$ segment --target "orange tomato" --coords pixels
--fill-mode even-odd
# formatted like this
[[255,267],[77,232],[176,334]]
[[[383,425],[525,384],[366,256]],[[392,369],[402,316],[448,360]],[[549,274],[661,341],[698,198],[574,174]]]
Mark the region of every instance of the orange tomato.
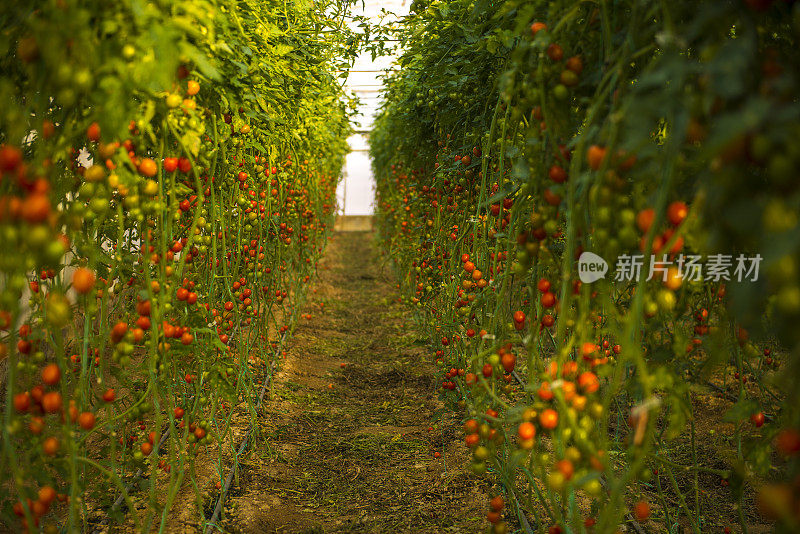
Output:
[[61,376],[61,372],[59,367],[56,363],[52,363],[43,368],[41,373],[41,377],[44,384],[49,385],[56,385],[60,380]]
[[547,28],[546,24],[541,22],[533,22],[530,27],[531,32],[532,36],[536,37],[536,35],[539,31],[546,30]]
[[636,219],[636,224],[639,229],[643,234],[648,232],[654,221],[655,217],[655,210],[651,208],[647,208],[642,210],[637,214]]
[[606,149],[597,145],[593,145],[588,148],[587,154],[587,161],[591,169],[598,170],[601,166],[606,156]]
[[505,505],[503,497],[499,495],[496,495],[490,502],[490,508],[496,512],[502,511]]
[[138,171],[144,176],[149,177],[154,177],[157,172],[157,164],[153,159],[149,158],[144,158],[140,163],[138,167]]
[[42,398],[42,407],[46,413],[55,413],[59,411],[62,407],[62,398],[60,392],[47,392]]
[[518,434],[521,439],[526,440],[532,439],[536,433],[536,429],[532,422],[524,422],[519,425],[518,430]]
[[558,413],[553,409],[548,408],[542,411],[539,417],[539,422],[543,429],[551,430],[557,426],[558,420]]
[[578,380],[578,384],[581,389],[586,393],[592,393],[596,392],[599,388],[599,379],[594,373],[590,372],[584,372],[579,376]]
[[649,504],[645,501],[638,501],[634,506],[634,517],[639,521],[644,521],[648,519],[650,515],[650,508]]
[[91,430],[95,426],[96,420],[96,416],[91,412],[82,412],[78,418],[78,423],[81,428],[85,430]]
[[13,402],[14,407],[17,412],[23,413],[27,411],[30,406],[30,396],[28,392],[23,392],[14,395]]
[[73,274],[72,283],[74,289],[80,294],[87,294],[93,289],[96,281],[95,273],[90,269],[83,267],[81,267],[76,269]]
[[87,129],[87,137],[89,141],[94,142],[98,142],[100,139],[100,128],[97,122],[93,122]]
[[44,504],[49,505],[56,497],[56,491],[50,486],[46,485],[39,489],[38,494],[38,500]]
[[49,456],[54,456],[58,451],[59,447],[59,443],[57,438],[51,436],[45,439],[42,445],[44,453]]
[[679,201],[675,201],[670,204],[667,209],[667,219],[672,226],[679,226],[686,218],[688,214],[688,208],[685,202]]

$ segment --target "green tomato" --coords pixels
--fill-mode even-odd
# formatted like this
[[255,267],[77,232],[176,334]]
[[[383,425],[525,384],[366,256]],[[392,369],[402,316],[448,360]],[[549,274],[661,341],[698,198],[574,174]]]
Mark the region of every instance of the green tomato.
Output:
[[480,462],[473,462],[471,465],[471,469],[474,474],[478,475],[482,475],[486,473],[486,463],[482,461],[478,461]]
[[594,496],[598,496],[602,491],[602,485],[598,479],[591,479],[584,483],[583,488],[589,495]]
[[109,208],[109,204],[108,199],[100,197],[94,197],[89,203],[89,209],[97,215],[102,215],[106,213]]
[[168,108],[176,108],[180,106],[183,100],[180,94],[170,93],[165,99]]
[[[43,225],[38,225],[33,227],[28,231],[27,236],[28,245],[33,249],[40,249],[51,242],[51,232],[47,226]],[[16,242],[16,239],[12,240]]]
[[79,91],[83,92],[88,91],[92,87],[93,83],[93,77],[90,70],[86,68],[80,68],[75,74],[73,79],[75,86]]
[[72,318],[72,312],[70,304],[65,295],[60,293],[52,292],[48,295],[46,307],[47,319],[51,325],[60,328],[66,326]]
[[553,471],[547,475],[547,485],[554,491],[559,492],[563,490],[565,483],[565,479],[563,474],[557,471]]

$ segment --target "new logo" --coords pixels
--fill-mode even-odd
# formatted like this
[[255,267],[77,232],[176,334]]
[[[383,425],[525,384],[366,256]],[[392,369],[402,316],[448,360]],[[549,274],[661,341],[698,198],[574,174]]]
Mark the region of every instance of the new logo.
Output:
[[596,254],[587,251],[582,253],[578,260],[578,272],[581,282],[586,283],[591,283],[605,277],[605,275],[608,271],[608,263],[601,257]]

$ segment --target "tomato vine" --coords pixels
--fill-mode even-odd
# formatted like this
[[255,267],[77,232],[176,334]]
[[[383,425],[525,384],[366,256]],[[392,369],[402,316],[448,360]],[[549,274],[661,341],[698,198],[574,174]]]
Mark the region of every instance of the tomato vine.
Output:
[[0,112],[0,353],[4,379],[2,454],[0,461],[4,491],[0,504],[3,521],[18,531],[88,530],[93,515],[104,508],[121,520],[123,503],[136,531],[166,530],[177,498],[197,502],[197,520],[204,524],[204,482],[195,468],[200,454],[215,459],[221,482],[239,443],[231,424],[235,408],[256,417],[260,384],[268,380],[280,340],[292,330],[332,225],[336,189],[347,148],[353,106],[342,90],[341,78],[369,34],[353,31],[349,2],[246,0],[156,1],[125,0],[111,4],[53,1],[7,2],[0,14],[0,95],[6,104]]
[[[669,532],[720,527],[749,530],[749,503],[755,500],[762,515],[786,533],[798,529],[800,422],[794,406],[797,400],[799,287],[796,273],[799,193],[793,177],[800,153],[787,142],[797,130],[797,56],[794,50],[800,28],[800,5],[792,1],[646,2],[495,2],[471,0],[417,2],[396,31],[403,48],[396,72],[387,77],[382,106],[371,141],[381,239],[422,330],[430,336],[442,371],[442,396],[466,412],[465,439],[473,454],[472,470],[497,482],[487,516],[494,532],[507,532],[511,516],[525,531],[614,532],[625,521]],[[732,275],[738,258],[754,258],[746,277],[712,275],[693,280],[681,259],[692,255],[708,266],[727,256]],[[709,484],[722,485],[729,503],[710,502],[703,496]],[[588,256],[602,274],[583,283],[580,270]],[[640,256],[639,270],[626,277],[624,266]]]

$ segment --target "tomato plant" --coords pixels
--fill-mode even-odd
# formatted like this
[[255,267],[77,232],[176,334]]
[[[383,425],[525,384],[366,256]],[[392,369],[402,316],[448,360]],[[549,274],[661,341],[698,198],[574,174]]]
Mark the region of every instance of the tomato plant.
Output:
[[294,325],[331,225],[352,110],[339,79],[361,45],[362,36],[349,29],[349,2],[198,1],[144,2],[125,0],[111,4],[92,2],[7,1],[1,14],[0,62],[2,66],[0,128],[0,353],[5,372],[0,512],[13,531],[85,530],[88,510],[107,507],[109,491],[121,496],[137,531],[163,530],[180,490],[192,487],[203,518],[201,490],[196,484],[194,462],[201,449],[221,461],[238,446],[231,427],[232,407],[240,406],[255,416],[257,386],[271,373],[274,351]]
[[[397,70],[387,77],[382,106],[370,141],[377,186],[378,225],[386,254],[443,371],[441,394],[468,418],[465,439],[473,454],[472,471],[497,483],[493,491],[514,506],[490,506],[487,516],[493,532],[507,532],[511,516],[525,531],[613,532],[625,521],[658,522],[657,530],[672,532],[748,526],[747,504],[756,499],[761,516],[785,533],[800,527],[799,459],[796,445],[800,420],[797,411],[800,290],[795,266],[800,258],[796,170],[800,155],[790,140],[798,130],[798,58],[795,48],[800,26],[800,4],[791,1],[603,2],[454,0],[416,3],[396,31],[403,47]],[[710,484],[721,485],[724,499],[709,503],[704,496]],[[587,258],[598,257],[597,276],[590,279]],[[695,277],[694,263],[707,269]]]

